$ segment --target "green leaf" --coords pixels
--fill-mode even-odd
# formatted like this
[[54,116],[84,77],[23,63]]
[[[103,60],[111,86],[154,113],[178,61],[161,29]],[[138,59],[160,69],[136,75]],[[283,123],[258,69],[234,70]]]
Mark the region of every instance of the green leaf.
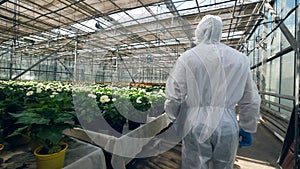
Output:
[[56,123],[60,123],[68,121],[73,119],[74,117],[74,115],[70,113],[63,113],[65,114],[60,114],[60,116],[58,118],[54,119],[55,124]]
[[7,138],[10,137],[18,135],[24,135],[23,132],[25,129],[28,129],[28,126],[24,126],[24,127],[19,128],[16,130],[11,134],[7,136]]
[[48,124],[50,121],[50,119],[46,119],[41,116],[41,115],[34,113],[21,113],[16,123],[23,124]]
[[54,145],[53,147],[48,150],[48,154],[51,154],[59,152],[61,150],[61,146],[59,145]]
[[59,129],[55,129],[55,125],[54,127],[49,129],[45,128],[44,128],[36,135],[39,137],[43,139],[43,140],[48,139],[51,143],[55,145],[58,144],[62,137],[62,133]]
[[7,113],[16,118],[20,118],[18,117],[23,116],[22,113],[18,114],[14,113]]

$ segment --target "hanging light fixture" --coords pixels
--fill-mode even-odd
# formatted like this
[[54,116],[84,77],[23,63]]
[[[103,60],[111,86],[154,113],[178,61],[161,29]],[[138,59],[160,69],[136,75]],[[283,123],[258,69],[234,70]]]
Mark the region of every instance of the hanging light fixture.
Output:
[[95,24],[95,27],[98,29],[102,29],[102,27],[99,21],[98,20]]
[[149,62],[153,62],[154,58],[154,57],[152,54],[148,54],[146,57],[146,61]]

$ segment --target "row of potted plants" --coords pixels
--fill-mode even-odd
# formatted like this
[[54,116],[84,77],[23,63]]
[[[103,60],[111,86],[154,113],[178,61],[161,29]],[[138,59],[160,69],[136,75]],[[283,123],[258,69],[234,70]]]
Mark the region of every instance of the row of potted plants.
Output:
[[[43,169],[55,167],[51,164],[56,164],[56,162],[47,162],[48,159],[61,161],[59,162],[56,167],[61,168],[63,167],[64,157],[65,152],[68,145],[62,142],[64,138],[62,131],[65,129],[74,127],[74,121],[76,117],[75,111],[73,110],[72,95],[70,88],[71,84],[55,83],[28,82],[8,81],[0,81],[0,98],[1,126],[5,140],[11,144],[9,145],[29,144],[36,155],[38,168]],[[49,154],[53,154],[55,158],[51,155],[49,159]]]
[[[97,131],[102,128],[98,124],[106,124],[102,129],[108,129],[108,125],[122,127],[126,120],[138,122],[145,122],[144,116],[152,112],[153,115],[162,113],[165,96],[163,86],[150,86],[142,87],[136,86],[132,87],[128,86],[124,87],[120,86],[87,85],[56,82],[18,81],[0,81],[0,114],[1,112],[0,128],[6,141],[21,140],[15,137],[21,137],[33,143],[33,149],[41,144],[43,148],[40,147],[35,150],[35,154],[41,153],[44,154],[57,153],[62,149],[66,149],[67,145],[61,143],[64,138],[62,131],[68,128],[81,125],[82,127]],[[122,131],[116,127],[112,131],[117,130],[119,134]],[[93,126],[95,129],[88,127]]]
[[99,124],[96,120],[102,117],[109,121],[116,126],[122,126],[126,119],[134,122],[145,123],[146,119],[146,115],[150,114],[150,115],[154,116],[162,113],[165,98],[164,91],[161,87],[119,87],[106,86],[106,87],[93,86],[89,88],[84,87],[85,93],[81,88],[77,88],[73,95],[76,112],[81,122],[86,123],[90,123],[94,122]]

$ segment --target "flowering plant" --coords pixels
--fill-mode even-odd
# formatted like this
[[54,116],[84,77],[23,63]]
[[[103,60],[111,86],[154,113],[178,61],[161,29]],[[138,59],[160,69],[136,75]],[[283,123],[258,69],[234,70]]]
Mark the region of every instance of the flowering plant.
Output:
[[[13,124],[17,126],[17,130],[9,136],[12,136],[25,131],[30,131],[30,138],[38,140],[49,149],[53,149],[51,145],[56,145],[57,141],[61,140],[62,136],[61,132],[64,128],[73,127],[69,122],[76,118],[74,112],[76,111],[78,118],[83,119],[89,123],[94,121],[99,118],[103,118],[111,124],[122,125],[128,119],[136,119],[141,117],[152,111],[158,106],[162,106],[165,98],[163,86],[147,86],[121,87],[93,85],[89,85],[81,87],[75,87],[71,84],[58,82],[17,81],[0,81],[0,106],[1,120],[8,117],[14,119]],[[50,126],[60,126],[56,128]]]
[[150,109],[151,105],[150,101],[148,97],[145,92],[135,92],[130,95],[130,100],[133,106],[137,111],[144,112],[144,113],[148,110]]
[[75,90],[73,90],[73,100],[74,108],[76,112],[77,116],[80,121],[80,123],[85,123],[83,124],[90,123],[91,123],[101,116],[101,111],[99,111],[99,109],[95,99],[96,99],[96,95],[92,93],[91,89],[87,89],[75,88]]
[[[74,101],[74,105],[79,121],[83,128],[94,131],[105,130],[112,131],[108,125],[110,125],[112,128],[123,128],[123,124],[125,123],[125,119],[118,111],[114,104],[116,100],[113,96],[113,88],[111,87],[87,86],[83,87],[76,87],[74,91],[73,97]],[[118,129],[119,133],[122,129]]]
[[26,94],[27,97],[25,98],[24,103],[25,108],[20,114],[10,113],[13,116],[18,119],[17,120],[16,124],[21,124],[25,126],[16,130],[11,136],[22,133],[25,130],[29,131],[29,136],[32,142],[37,142],[44,147],[44,151],[48,154],[57,152],[61,150],[61,146],[58,144],[64,139],[62,131],[67,128],[72,128],[74,125],[73,121],[75,118],[75,113],[73,109],[72,97],[68,91],[68,90],[62,91],[64,90],[63,86],[55,85],[54,84],[55,88],[49,88],[41,84],[30,89]]
[[119,126],[123,126],[126,120],[124,116],[121,114],[120,113],[115,105],[115,101],[117,100],[116,95],[117,97],[118,93],[113,91],[117,89],[116,88],[110,87],[106,87],[104,88],[103,88],[96,90],[97,99],[98,101],[98,105],[102,112],[102,116],[104,117],[107,122],[113,125]]

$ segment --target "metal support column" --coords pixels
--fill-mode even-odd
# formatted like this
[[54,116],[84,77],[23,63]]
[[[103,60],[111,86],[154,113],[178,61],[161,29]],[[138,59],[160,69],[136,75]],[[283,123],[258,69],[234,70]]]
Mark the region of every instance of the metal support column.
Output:
[[56,81],[57,79],[57,60],[54,59],[54,65],[53,76],[53,80]]
[[77,65],[78,67],[77,62],[77,48],[78,42],[78,38],[76,35],[75,39],[75,43],[74,56],[74,71],[73,82],[75,82],[76,83],[78,79],[77,70]]
[[297,42],[296,40],[289,30],[283,22],[280,22],[282,21],[278,18],[276,18],[275,21],[275,23],[279,24],[279,27],[282,32],[288,41],[291,46],[294,50],[297,50]]
[[14,32],[13,44],[11,46],[10,61],[10,72],[9,79],[12,79],[13,71],[13,57],[15,54],[16,41],[17,35],[17,26],[16,28],[17,22],[17,0],[13,1],[15,2],[14,7],[13,22],[13,34]]
[[297,34],[297,41],[298,39],[295,61],[295,103],[295,124],[294,151],[294,169],[299,169],[300,167],[299,147],[300,143],[299,132],[299,119],[300,115],[299,108],[299,96],[300,96],[299,92],[300,86],[300,53],[300,9],[299,6],[297,12],[296,10]]
[[13,66],[13,59],[14,47],[15,46],[11,45],[10,57],[9,66],[10,70],[9,68],[9,79],[13,79],[12,78],[13,70],[12,72]]

